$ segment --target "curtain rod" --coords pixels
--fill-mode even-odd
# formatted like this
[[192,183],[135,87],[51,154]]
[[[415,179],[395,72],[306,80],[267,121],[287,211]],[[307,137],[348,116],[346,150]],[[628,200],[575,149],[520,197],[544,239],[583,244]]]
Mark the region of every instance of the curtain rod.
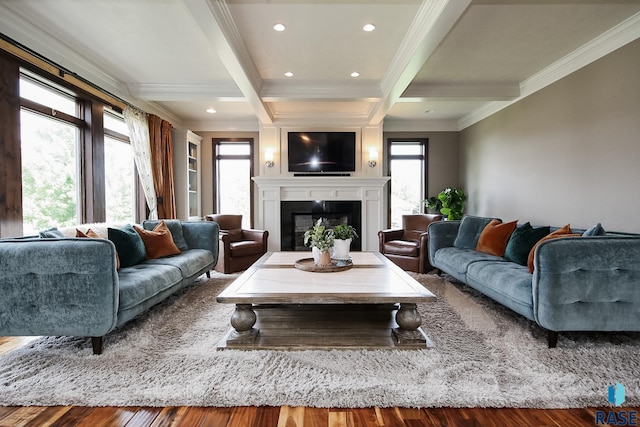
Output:
[[120,98],[108,92],[91,82],[85,79],[73,72],[14,40],[8,37],[4,34],[0,32],[0,49],[35,66],[39,69],[64,80],[107,103],[111,104],[111,107],[117,110],[121,113],[124,108],[131,105]]

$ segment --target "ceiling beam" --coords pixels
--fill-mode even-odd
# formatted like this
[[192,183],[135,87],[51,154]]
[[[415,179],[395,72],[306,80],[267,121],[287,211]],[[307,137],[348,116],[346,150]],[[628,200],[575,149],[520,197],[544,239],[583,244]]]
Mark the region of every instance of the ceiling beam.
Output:
[[393,105],[398,100],[427,60],[465,11],[472,0],[423,0],[421,5],[386,73],[381,82],[382,100],[373,110],[368,121],[373,125],[380,124]]
[[245,44],[232,17],[227,4],[225,0],[183,0],[186,7],[203,32],[214,51],[219,57],[240,90],[252,106],[260,122],[264,124],[273,124],[273,117],[261,98],[260,93],[262,89],[262,80]]

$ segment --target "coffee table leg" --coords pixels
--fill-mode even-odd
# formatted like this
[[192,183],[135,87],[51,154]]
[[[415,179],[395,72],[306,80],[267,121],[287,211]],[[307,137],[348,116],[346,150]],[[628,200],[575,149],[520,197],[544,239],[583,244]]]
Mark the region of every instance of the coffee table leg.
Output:
[[402,303],[396,314],[396,322],[399,326],[399,328],[394,328],[393,332],[399,344],[409,344],[424,343],[429,346],[430,341],[420,327],[421,323],[421,317],[417,309],[417,304],[413,303]]
[[229,337],[228,341],[236,342],[237,343],[254,342],[259,332],[258,329],[252,328],[256,322],[257,318],[255,311],[253,309],[251,304],[237,304],[234,312],[231,317],[231,324],[234,329]]

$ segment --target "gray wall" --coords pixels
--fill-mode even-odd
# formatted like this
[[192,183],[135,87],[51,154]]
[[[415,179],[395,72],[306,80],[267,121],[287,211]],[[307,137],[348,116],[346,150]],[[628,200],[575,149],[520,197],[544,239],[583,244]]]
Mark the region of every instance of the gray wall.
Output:
[[385,148],[388,138],[428,138],[428,196],[435,196],[445,188],[453,186],[459,186],[460,170],[459,159],[460,161],[459,138],[459,132],[383,132]]
[[462,184],[469,195],[467,213],[500,217],[504,220],[530,221],[534,224],[547,224],[559,226],[569,223],[575,228],[586,228],[600,221],[607,230],[640,232],[640,90],[640,39],[612,53],[498,113],[462,131],[460,137]]

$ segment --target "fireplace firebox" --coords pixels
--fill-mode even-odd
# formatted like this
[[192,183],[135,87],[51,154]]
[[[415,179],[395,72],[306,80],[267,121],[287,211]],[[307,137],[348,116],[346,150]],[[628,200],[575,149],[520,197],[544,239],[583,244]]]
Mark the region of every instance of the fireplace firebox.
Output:
[[[281,251],[309,251],[308,247],[304,246],[304,233],[313,226],[319,218],[326,218],[330,227],[334,227],[339,224],[348,224],[352,226],[361,234],[361,201],[281,201]],[[354,238],[351,245],[351,250],[361,251],[361,238]]]

